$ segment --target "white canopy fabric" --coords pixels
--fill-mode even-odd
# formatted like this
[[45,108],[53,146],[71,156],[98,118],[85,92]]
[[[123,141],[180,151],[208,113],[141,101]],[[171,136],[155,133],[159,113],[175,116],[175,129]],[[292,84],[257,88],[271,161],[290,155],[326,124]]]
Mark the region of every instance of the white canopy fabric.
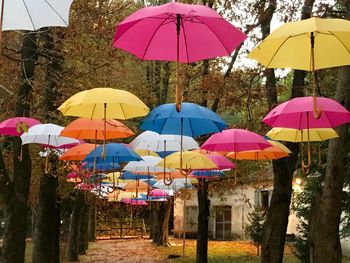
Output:
[[44,27],[53,27],[51,26],[67,27],[69,22],[69,13],[71,4],[73,0],[0,0],[0,13],[1,11],[2,1],[4,1],[4,9],[2,31],[11,30],[28,30],[30,31],[37,30]]
[[[181,137],[180,135],[175,135],[159,134],[155,132],[151,131],[145,131],[135,138],[129,145],[134,149],[140,149],[153,151],[157,152],[172,151],[180,151],[180,147]],[[199,147],[198,143],[191,137],[187,136],[183,136],[183,149],[184,151],[192,149],[198,149]],[[166,142],[166,145],[163,143]]]
[[20,136],[23,144],[35,143],[40,144],[56,147],[64,145],[73,144],[75,143],[78,144],[80,143],[79,140],[67,137],[65,137],[59,136],[64,127],[58,125],[52,124],[39,124],[33,126],[29,128],[27,133],[24,133]]
[[[163,158],[151,156],[141,156],[143,160],[144,161],[131,161],[125,166],[123,170],[135,173],[147,173],[149,172],[151,174],[163,172],[165,170],[161,167],[157,166],[158,164],[162,159]],[[166,168],[166,172],[170,172],[171,170]]]
[[[165,184],[163,180],[158,180],[153,186],[153,188],[157,188],[168,192],[170,196],[171,191],[177,191],[183,188],[185,188],[186,183],[186,178],[179,178],[177,179],[173,179],[171,184],[169,186]],[[186,188],[191,188],[192,186],[190,179],[191,178],[187,178],[187,186]]]

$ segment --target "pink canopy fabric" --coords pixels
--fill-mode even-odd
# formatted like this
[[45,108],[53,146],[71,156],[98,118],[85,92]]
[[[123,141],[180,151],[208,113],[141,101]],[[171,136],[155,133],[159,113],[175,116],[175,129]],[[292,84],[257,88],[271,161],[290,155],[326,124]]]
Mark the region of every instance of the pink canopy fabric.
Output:
[[314,119],[313,108],[313,97],[309,96],[307,97],[299,97],[285,102],[277,106],[268,113],[263,120],[264,123],[272,127],[278,127],[299,129],[299,130],[311,128],[332,128],[350,122],[350,112],[339,103],[337,101],[327,98],[321,97],[317,97],[317,106],[323,110],[319,119]]
[[209,153],[205,155],[216,164],[219,169],[220,170],[224,170],[231,169],[235,168],[235,164],[231,162],[228,158],[220,154],[216,153]]
[[131,198],[124,198],[120,201],[127,204],[128,204],[132,206],[146,206],[149,204],[146,201],[142,200],[135,199]]
[[271,146],[263,137],[253,132],[247,130],[241,129],[228,129],[218,133],[214,134],[208,138],[206,142],[200,148],[210,151],[227,152],[233,151],[231,152],[236,152],[254,150],[264,149]]
[[185,4],[175,2],[171,2],[160,6],[147,7],[139,10],[129,16],[118,25],[114,39],[113,46],[124,50],[138,57],[143,60],[154,60],[177,61],[177,32],[179,29],[179,61],[183,63],[190,63],[201,60],[223,56],[230,56],[233,50],[237,47],[248,37],[212,9],[206,6]]
[[3,121],[3,122],[0,123],[0,135],[13,136],[18,136],[18,137],[23,134],[23,131],[18,132],[18,129],[16,128],[20,128],[21,124],[23,125],[23,124],[27,126],[27,128],[28,128],[41,123],[37,120],[32,118],[24,117],[14,117],[16,118],[11,118]]
[[154,189],[150,192],[150,196],[153,197],[161,198],[170,196],[168,194],[168,193],[163,190],[159,189]]

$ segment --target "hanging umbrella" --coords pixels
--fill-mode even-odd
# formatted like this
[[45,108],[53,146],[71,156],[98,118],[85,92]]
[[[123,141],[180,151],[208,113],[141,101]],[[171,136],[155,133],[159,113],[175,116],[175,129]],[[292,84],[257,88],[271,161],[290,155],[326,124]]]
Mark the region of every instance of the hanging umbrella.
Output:
[[[97,88],[93,89],[82,91],[74,95],[64,102],[58,109],[64,115],[82,117],[93,119],[104,119],[104,134],[106,134],[107,126],[107,119],[123,119],[121,120],[144,116],[149,112],[149,108],[137,97],[131,93],[123,90],[108,88]],[[106,139],[104,137],[104,151],[105,149]]]
[[[104,129],[104,121],[101,119],[96,119],[78,118],[66,126],[61,132],[61,136],[70,137],[78,139],[90,139],[99,140],[110,139],[123,138],[127,138],[135,134],[122,123],[113,119],[106,119],[106,129]],[[106,135],[104,134],[106,131]]]
[[82,161],[86,156],[88,154],[95,148],[95,145],[93,144],[86,143],[84,144],[80,144],[73,147],[66,151],[61,155],[59,159],[61,160],[70,161]]
[[115,163],[119,163],[133,161],[139,161],[143,159],[133,151],[127,147],[123,144],[117,143],[110,143],[106,145],[105,159],[103,160],[102,156],[103,146],[100,146],[96,148],[96,153],[93,151],[88,154],[84,160],[84,162],[93,162],[95,158],[94,159],[95,153],[96,155],[96,161],[98,162],[102,161]]
[[155,178],[155,176],[146,174],[139,174],[126,171],[125,171],[120,175],[119,179],[126,180],[144,180],[148,179]]
[[157,107],[150,112],[142,122],[140,128],[144,130],[150,130],[162,134],[170,134],[187,136],[192,137],[223,131],[228,125],[215,113],[209,109],[193,103],[182,103],[182,108],[180,112],[176,111],[174,102],[170,104],[164,104]]
[[[158,166],[158,163],[163,159],[159,157],[147,156],[141,156],[142,160],[140,161],[132,161],[127,164],[123,169],[125,171],[134,172],[132,173],[141,174],[153,174],[164,173],[163,168]],[[170,170],[166,168],[166,172],[170,172]]]
[[162,198],[170,196],[169,195],[166,191],[159,189],[153,189],[150,193],[150,197]]
[[147,192],[148,188],[149,190],[149,185],[146,183],[140,180],[136,181],[134,181],[126,183],[123,188],[126,192],[127,191]]
[[219,170],[196,170],[192,172],[191,172],[190,176],[197,179],[211,179],[217,177],[223,176],[224,174],[224,172]]
[[333,99],[319,97],[317,100],[319,105],[322,109],[322,115],[317,119],[312,116],[313,109],[312,104],[313,97],[299,97],[287,101],[275,107],[264,117],[263,122],[272,127],[278,127],[298,129],[299,130],[315,128],[333,128],[346,123],[350,122],[350,112],[339,103]]
[[120,167],[119,163],[113,162],[104,161],[100,160],[102,161],[92,162],[84,162],[83,168],[86,169],[96,172],[110,172],[118,170]]
[[14,136],[18,137],[23,134],[23,133],[28,131],[29,128],[40,123],[38,120],[32,118],[22,117],[14,117],[16,118],[12,118],[2,121],[0,124],[0,135],[10,136]]
[[238,152],[250,150],[256,150],[263,149],[271,146],[263,137],[253,132],[247,130],[241,129],[229,129],[223,131],[219,133],[214,134],[208,138],[200,148],[210,151],[229,152],[231,151]]
[[259,150],[244,151],[238,152],[230,152],[225,156],[238,160],[271,160],[283,158],[288,156],[291,152],[287,147],[280,143],[273,141],[268,140],[268,141],[271,145],[269,147]]
[[[309,71],[314,73],[318,69],[349,65],[350,63],[350,21],[339,19],[325,19],[313,17],[312,18],[284,24],[273,32],[249,54],[249,57],[257,60],[266,67],[271,68],[291,68]],[[313,92],[313,111],[316,118],[320,117],[323,109],[320,104],[321,112],[316,105],[320,102],[316,98],[316,78],[313,73],[312,94]]]
[[134,152],[141,156],[147,156],[160,157],[156,152],[148,150],[138,149],[134,149],[133,147]]
[[[309,129],[309,131],[306,129],[299,130],[297,129],[287,128],[275,127],[277,128],[273,128],[265,135],[274,140],[284,141],[297,142],[305,142],[309,140],[312,141],[322,141],[331,139],[339,137],[335,130],[330,128],[315,128]],[[308,136],[308,131],[309,133],[309,139]]]
[[34,143],[46,145],[49,147],[51,146],[56,147],[73,143],[75,143],[79,144],[79,141],[75,139],[66,137],[60,136],[60,134],[63,129],[63,127],[58,125],[52,124],[38,124],[33,126],[28,129],[28,132],[24,133],[20,136],[22,140],[22,144]]
[[159,180],[152,186],[155,188],[161,189],[165,191],[177,191],[183,188],[190,188],[192,187],[191,182],[186,179],[188,178],[177,178],[173,179],[170,185],[164,184],[164,182],[163,180]]
[[[131,142],[130,141],[130,146],[134,149],[140,149],[149,150],[157,152],[176,151],[180,151],[181,145],[181,136],[174,134],[159,134],[159,133],[147,130],[138,136]],[[186,136],[182,136],[183,144],[183,150],[188,150],[200,148],[198,144],[192,137]]]
[[181,98],[181,91],[178,84],[179,74],[179,62],[187,63],[222,56],[230,56],[234,49],[240,45],[244,40],[246,36],[212,9],[206,6],[200,5],[192,5],[173,2],[159,6],[147,7],[139,10],[132,14],[120,23],[117,28],[113,44],[114,47],[122,49],[131,53],[143,60],[152,60],[177,61],[176,76],[176,102],[177,110],[180,111]]

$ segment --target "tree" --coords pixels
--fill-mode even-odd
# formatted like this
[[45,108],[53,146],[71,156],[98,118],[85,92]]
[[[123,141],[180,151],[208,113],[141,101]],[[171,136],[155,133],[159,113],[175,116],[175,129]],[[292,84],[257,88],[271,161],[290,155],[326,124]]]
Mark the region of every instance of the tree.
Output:
[[[347,152],[347,147],[350,142],[348,130],[349,125],[344,125],[336,128],[339,138],[331,140],[328,147],[327,162],[327,166],[322,190],[316,194],[311,210],[310,229],[310,262],[314,263],[331,262],[337,263],[342,261],[342,252],[340,243],[339,230],[340,221],[342,210],[341,211],[342,197],[342,191],[344,183]],[[338,80],[336,94],[336,100],[348,109],[350,109],[350,66],[339,68]],[[350,19],[350,0],[345,0],[343,3],[346,9],[345,19]]]
[[260,247],[262,243],[263,226],[265,218],[265,211],[258,207],[254,207],[252,211],[249,213],[247,218],[248,222],[246,226],[245,227],[245,232],[252,241],[253,243],[257,248],[257,255],[258,257],[260,253]]

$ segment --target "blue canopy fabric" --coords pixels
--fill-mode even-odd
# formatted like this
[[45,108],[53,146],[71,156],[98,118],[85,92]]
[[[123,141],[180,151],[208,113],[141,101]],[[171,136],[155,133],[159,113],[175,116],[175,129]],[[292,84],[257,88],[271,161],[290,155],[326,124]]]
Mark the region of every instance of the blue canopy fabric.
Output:
[[[98,161],[100,162],[96,162],[96,171],[103,172],[114,171],[120,168],[120,166],[118,163],[114,163],[110,162]],[[83,168],[87,169],[92,170],[94,169],[94,165],[93,161],[91,162],[86,162],[83,166]]]
[[[193,103],[182,103],[180,112],[176,111],[175,102],[170,104],[164,104],[157,107],[148,114],[142,122],[140,128],[143,130],[150,130],[162,134],[173,134],[194,137],[207,134],[219,132],[227,127],[227,123],[223,120],[215,113],[209,109]],[[181,120],[183,123],[183,131],[181,134]]]
[[96,162],[109,162],[114,164],[119,163],[133,161],[139,161],[143,160],[142,158],[131,149],[127,147],[123,144],[117,143],[108,143],[110,144],[106,144],[106,149],[105,158],[106,159],[102,160],[103,145],[97,147],[96,150],[96,154],[93,149],[86,157],[85,156],[84,162],[94,162],[95,155],[96,155]]
[[138,180],[154,178],[154,177],[155,176],[142,174],[132,173],[128,171],[124,171],[119,178],[119,179],[126,180]]

